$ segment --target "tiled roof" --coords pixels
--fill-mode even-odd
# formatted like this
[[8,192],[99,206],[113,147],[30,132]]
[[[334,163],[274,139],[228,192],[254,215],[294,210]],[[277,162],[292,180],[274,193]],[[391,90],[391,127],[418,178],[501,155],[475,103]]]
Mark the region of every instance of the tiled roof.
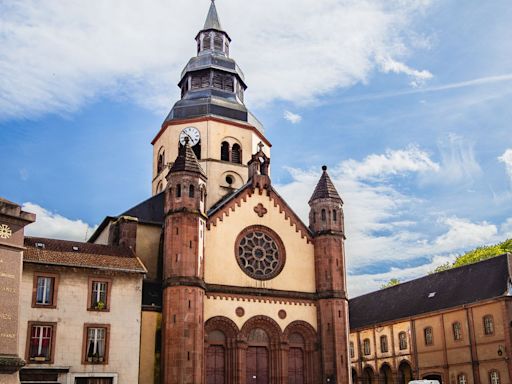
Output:
[[195,155],[193,151],[188,142],[186,142],[185,145],[180,147],[178,156],[170,169],[169,173],[184,171],[198,173],[206,177],[206,175],[203,170],[199,164]]
[[327,166],[322,167],[323,172],[321,177],[317,184],[313,194],[310,199],[309,203],[317,199],[326,198],[336,199],[337,200],[342,201],[338,193],[327,172]]
[[146,269],[140,260],[136,257],[131,249],[126,247],[102,245],[96,244],[44,238],[30,237],[25,237],[25,248],[23,258],[24,262],[78,267],[137,273],[147,273]]
[[506,254],[477,263],[460,267],[437,273],[351,299],[349,305],[350,327],[354,329],[431,312],[498,297],[506,294],[510,277],[508,269],[508,258]]

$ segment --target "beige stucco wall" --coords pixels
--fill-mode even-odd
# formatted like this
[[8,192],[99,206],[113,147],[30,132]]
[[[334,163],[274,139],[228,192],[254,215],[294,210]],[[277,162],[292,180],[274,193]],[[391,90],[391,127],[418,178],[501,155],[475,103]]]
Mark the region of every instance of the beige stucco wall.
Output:
[[[268,299],[252,299],[237,297],[225,297],[218,295],[205,296],[204,313],[205,320],[218,316],[226,317],[230,319],[241,329],[247,320],[258,315],[264,315],[273,319],[278,323],[282,332],[291,322],[300,320],[307,322],[316,330],[317,328],[317,308],[313,303],[280,301]],[[241,306],[244,310],[244,315],[240,317],[236,315],[235,310]],[[277,313],[281,310],[285,310],[287,315],[285,319],[280,319]]]
[[[88,278],[94,275],[94,271],[90,270],[73,268],[46,268],[25,263],[22,277],[21,298],[20,332],[19,349],[21,355],[25,357],[28,321],[53,322],[57,323],[55,344],[54,367],[69,367],[69,375],[80,373],[97,374],[114,373],[118,374],[118,383],[134,384],[138,383],[139,350],[141,311],[142,274],[128,274],[108,276],[104,274],[96,275],[112,279],[110,306],[110,312],[87,311],[88,295]],[[110,340],[108,364],[81,365],[83,343],[84,323],[110,324]],[[56,309],[36,308],[31,308],[34,271],[59,273],[59,280]],[[38,367],[38,364],[29,364],[28,367]],[[42,364],[41,367],[48,367],[48,364]]]
[[[255,193],[233,211],[229,211],[229,216],[224,216],[222,221],[217,220],[216,225],[211,225],[206,235],[205,279],[206,283],[246,287],[261,288],[306,292],[315,292],[315,279],[314,246],[301,236],[300,231],[296,233],[296,227],[290,224],[290,219],[285,219],[285,211],[279,212],[279,207],[274,207],[274,202],[268,196]],[[281,273],[273,279],[262,281],[251,278],[243,272],[236,261],[234,247],[237,236],[247,225],[247,223],[269,227],[279,235],[285,247],[286,253],[286,262]],[[254,207],[261,203],[268,211],[261,219],[254,211]]]
[[105,227],[97,238],[94,242],[96,244],[108,245],[109,235],[111,222],[109,222]]
[[[252,155],[258,151],[258,144],[261,140],[258,134],[250,129],[231,124],[227,121],[223,122],[208,120],[193,123],[181,124],[168,126],[153,145],[153,175],[152,190],[153,194],[157,193],[156,189],[159,181],[166,185],[165,177],[167,173],[167,167],[159,175],[157,171],[158,155],[164,147],[166,164],[174,162],[178,154],[179,144],[179,135],[185,127],[194,127],[199,130],[201,137],[201,158],[200,163],[208,178],[207,201],[207,210],[229,191],[225,180],[226,172],[231,172],[235,177],[234,188],[238,188],[246,182],[248,177],[246,166]],[[228,162],[220,161],[220,151],[222,141],[227,141],[231,144],[238,143],[242,146],[242,165]],[[264,152],[270,157],[270,147],[264,146]]]
[[151,311],[142,311],[141,334],[140,361],[139,383],[150,384],[156,383],[155,380],[156,356],[156,336],[157,330],[160,326],[161,318],[161,313]]

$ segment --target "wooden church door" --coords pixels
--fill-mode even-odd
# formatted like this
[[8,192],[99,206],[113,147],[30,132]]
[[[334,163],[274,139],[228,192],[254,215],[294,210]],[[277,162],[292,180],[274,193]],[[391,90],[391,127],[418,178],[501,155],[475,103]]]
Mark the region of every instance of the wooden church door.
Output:
[[269,356],[268,351],[266,347],[258,347],[252,346],[248,348],[246,358],[246,384],[269,384]]
[[225,351],[223,346],[217,345],[212,345],[207,348],[206,357],[206,384],[225,384]]
[[304,384],[304,357],[303,352],[301,348],[297,348],[291,347],[288,354],[288,384]]

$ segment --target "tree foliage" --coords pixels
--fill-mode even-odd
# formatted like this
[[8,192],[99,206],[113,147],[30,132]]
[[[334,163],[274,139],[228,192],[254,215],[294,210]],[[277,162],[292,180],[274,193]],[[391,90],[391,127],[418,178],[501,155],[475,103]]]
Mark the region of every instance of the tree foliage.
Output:
[[400,280],[395,278],[391,278],[387,283],[381,285],[381,289],[387,288],[393,286],[400,284]]
[[495,245],[479,247],[464,254],[457,257],[453,263],[448,262],[437,267],[432,273],[444,271],[449,269],[458,267],[474,263],[507,253],[508,252],[512,252],[512,238],[500,243]]

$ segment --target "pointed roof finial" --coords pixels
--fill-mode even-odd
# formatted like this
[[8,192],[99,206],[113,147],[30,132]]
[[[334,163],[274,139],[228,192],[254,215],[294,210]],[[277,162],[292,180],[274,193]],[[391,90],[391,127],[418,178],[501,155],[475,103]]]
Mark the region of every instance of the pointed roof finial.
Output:
[[204,25],[203,30],[211,29],[215,29],[221,31],[222,31],[222,28],[219,19],[215,4],[215,0],[211,0],[211,3],[209,11]]
[[169,171],[169,174],[182,171],[197,173],[205,177],[206,175],[199,163],[195,154],[190,145],[189,137],[185,137],[184,140],[185,144],[180,146],[178,155],[174,163]]

